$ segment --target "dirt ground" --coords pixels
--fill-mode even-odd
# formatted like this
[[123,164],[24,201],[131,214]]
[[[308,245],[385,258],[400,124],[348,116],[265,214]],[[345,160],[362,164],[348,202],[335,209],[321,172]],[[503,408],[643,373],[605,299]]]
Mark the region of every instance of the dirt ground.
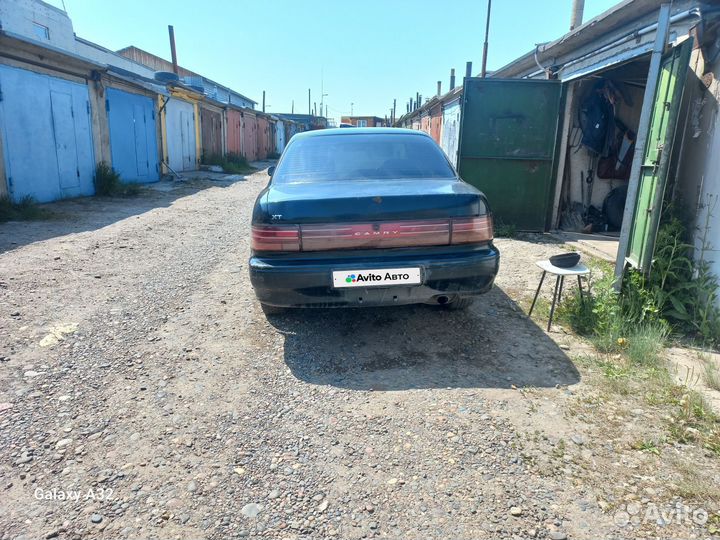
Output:
[[[708,538],[720,481],[717,459],[701,448],[671,443],[659,455],[630,448],[629,441],[663,421],[651,408],[605,400],[585,359],[590,346],[559,328],[549,333],[523,313],[540,277],[532,262],[564,248],[542,237],[497,240],[502,257],[497,287],[466,312],[449,312],[425,306],[375,309],[304,311],[267,319],[254,299],[247,272],[249,219],[252,202],[268,178],[263,170],[240,181],[190,181],[174,187],[164,183],[132,199],[89,199],[53,204],[57,219],[0,226],[0,539],[69,538],[279,538],[493,539],[498,538]],[[681,498],[664,468],[672,459],[693,465],[709,483],[707,497]],[[691,511],[681,520],[680,505]]]

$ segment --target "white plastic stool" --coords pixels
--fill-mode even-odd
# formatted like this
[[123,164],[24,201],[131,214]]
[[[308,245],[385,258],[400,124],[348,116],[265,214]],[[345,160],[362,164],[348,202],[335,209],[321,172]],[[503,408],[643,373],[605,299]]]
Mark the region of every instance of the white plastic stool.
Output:
[[581,281],[581,276],[587,275],[591,272],[585,265],[581,263],[569,268],[563,268],[555,266],[548,260],[536,261],[536,265],[543,270],[542,276],[530,309],[528,316],[531,317],[535,305],[547,272],[557,276],[553,296],[547,330],[550,331],[556,305],[560,300],[565,276],[577,276],[580,298],[582,304],[584,305],[584,299]]

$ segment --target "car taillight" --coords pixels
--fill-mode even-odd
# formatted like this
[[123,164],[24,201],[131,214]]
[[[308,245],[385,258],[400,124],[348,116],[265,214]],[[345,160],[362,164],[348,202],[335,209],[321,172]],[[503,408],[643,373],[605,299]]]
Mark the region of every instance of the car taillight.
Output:
[[493,239],[493,224],[491,215],[487,215],[478,217],[454,219],[451,222],[452,229],[451,234],[451,244],[474,243],[486,242]]
[[391,222],[301,225],[302,251],[317,251],[337,249],[364,249],[405,247],[439,245],[448,245],[450,240],[450,225],[448,220],[420,220]]
[[300,238],[299,227],[296,225],[283,226],[265,225],[253,225],[251,245],[252,249],[258,251],[286,251],[293,252],[300,251]]

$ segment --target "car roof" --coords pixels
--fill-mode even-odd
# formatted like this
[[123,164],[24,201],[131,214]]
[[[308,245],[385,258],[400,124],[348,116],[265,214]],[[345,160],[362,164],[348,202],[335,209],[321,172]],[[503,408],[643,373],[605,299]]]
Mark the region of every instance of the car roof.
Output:
[[299,133],[293,136],[293,139],[298,138],[314,137],[323,136],[334,135],[351,136],[360,134],[411,135],[429,137],[425,132],[411,129],[380,127],[370,127],[366,128],[357,128],[353,129],[339,128],[333,128],[307,131]]

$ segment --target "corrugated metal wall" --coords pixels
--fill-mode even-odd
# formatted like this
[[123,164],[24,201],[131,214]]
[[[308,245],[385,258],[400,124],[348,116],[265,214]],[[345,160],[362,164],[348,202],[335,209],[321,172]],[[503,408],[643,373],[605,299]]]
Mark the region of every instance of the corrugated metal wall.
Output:
[[194,170],[197,168],[195,118],[193,104],[173,96],[167,104],[165,110],[165,116],[168,159],[170,167],[176,171]]
[[243,111],[243,154],[248,161],[252,161],[257,160],[258,151],[257,134],[258,127],[257,122],[257,118],[254,114],[247,111]]
[[220,156],[223,154],[222,133],[222,116],[220,112],[213,110],[201,104],[200,107],[200,124],[202,155],[203,159],[214,156]]
[[286,146],[288,142],[289,143],[294,134],[298,133],[298,125],[293,122],[285,122],[285,126],[286,136],[285,135],[286,142]]
[[438,145],[441,141],[442,113],[442,109],[440,106],[436,106],[431,112],[430,121],[430,135]]
[[431,134],[431,127],[430,129],[431,119],[429,113],[424,113],[420,120],[420,130],[428,134]]
[[441,132],[440,145],[454,166],[457,167],[457,155],[459,135],[459,131],[461,112],[460,99],[446,105],[443,110],[443,118]]
[[270,133],[270,127],[268,118],[264,116],[257,116],[257,159],[262,160],[266,159],[271,152]]
[[0,127],[2,131],[3,153],[11,200],[18,201],[29,195],[39,202],[46,202],[62,198],[93,194],[94,159],[88,88],[84,85],[57,78],[3,65],[0,69],[0,85],[2,89],[2,99],[0,103]]
[[282,120],[277,120],[275,126],[275,150],[279,155],[284,150],[286,142],[286,135],[285,124]]
[[153,182],[159,180],[159,163],[156,136],[156,118],[154,101],[148,97],[109,87],[106,92],[106,107],[108,118],[112,166],[120,175],[123,181],[132,182]]
[[243,154],[242,144],[243,134],[243,130],[242,126],[243,120],[241,112],[235,109],[228,109],[226,112],[226,120],[227,124],[226,128],[227,146],[227,153],[239,156]]

